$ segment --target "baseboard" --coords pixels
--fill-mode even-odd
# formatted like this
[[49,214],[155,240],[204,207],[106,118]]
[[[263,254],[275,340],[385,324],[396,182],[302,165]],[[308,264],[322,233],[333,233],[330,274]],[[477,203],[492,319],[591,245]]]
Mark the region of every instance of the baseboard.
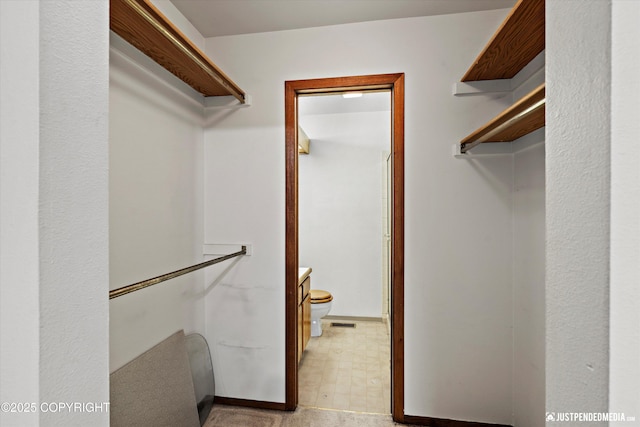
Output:
[[[416,425],[432,427],[514,427],[510,425],[457,420],[418,416],[404,415],[402,424],[409,425]],[[285,403],[261,401],[215,396],[214,400],[214,404],[221,404],[226,405],[252,408],[284,411],[286,410]]]
[[216,396],[214,398],[214,404],[220,404],[232,406],[248,407],[250,408],[261,409],[278,410],[282,411],[286,410],[285,403],[272,402],[251,400]]
[[418,416],[404,415],[403,424],[418,425],[433,427],[513,427],[509,425],[485,423],[481,422],[465,421],[427,417]]

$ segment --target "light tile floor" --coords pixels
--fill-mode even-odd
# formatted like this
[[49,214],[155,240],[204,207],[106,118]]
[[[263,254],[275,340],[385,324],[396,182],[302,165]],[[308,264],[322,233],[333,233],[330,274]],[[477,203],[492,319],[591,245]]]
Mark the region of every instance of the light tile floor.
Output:
[[[386,414],[390,414],[390,338],[385,324],[381,322],[334,319],[323,319],[323,336],[316,338],[312,337],[301,359],[299,370],[299,404],[314,407]],[[357,324],[355,328],[331,327],[330,322],[348,322]]]

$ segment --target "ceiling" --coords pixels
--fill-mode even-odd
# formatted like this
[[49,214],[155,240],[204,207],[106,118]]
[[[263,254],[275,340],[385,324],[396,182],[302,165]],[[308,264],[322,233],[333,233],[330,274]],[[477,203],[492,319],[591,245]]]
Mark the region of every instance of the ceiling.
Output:
[[517,0],[170,0],[179,10],[198,30],[205,37],[210,37],[276,31],[369,21],[467,12],[506,8],[511,8]]

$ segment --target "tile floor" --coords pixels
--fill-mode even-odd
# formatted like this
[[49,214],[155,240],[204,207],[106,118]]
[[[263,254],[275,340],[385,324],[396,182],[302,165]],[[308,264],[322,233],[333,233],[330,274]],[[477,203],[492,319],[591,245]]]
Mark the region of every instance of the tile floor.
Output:
[[[385,324],[381,322],[332,319],[323,319],[323,336],[316,338],[312,337],[301,359],[299,371],[299,405],[322,408],[386,414],[390,414],[390,338]],[[331,327],[330,322],[348,322],[357,324],[355,328]]]

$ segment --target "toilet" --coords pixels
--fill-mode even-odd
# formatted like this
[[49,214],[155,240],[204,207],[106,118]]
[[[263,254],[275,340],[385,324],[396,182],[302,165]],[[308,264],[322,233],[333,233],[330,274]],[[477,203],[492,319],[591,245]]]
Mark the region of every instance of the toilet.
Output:
[[322,335],[321,319],[330,312],[333,297],[329,292],[322,290],[312,289],[310,290],[311,298],[311,337],[318,337]]

